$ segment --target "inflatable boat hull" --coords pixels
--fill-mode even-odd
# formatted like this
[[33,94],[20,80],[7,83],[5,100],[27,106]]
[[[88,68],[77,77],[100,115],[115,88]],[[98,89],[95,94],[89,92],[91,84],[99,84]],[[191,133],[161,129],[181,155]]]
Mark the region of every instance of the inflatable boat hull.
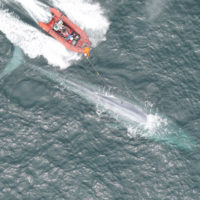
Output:
[[[53,17],[49,23],[38,22],[40,27],[57,40],[61,43],[68,49],[75,52],[80,53],[81,53],[86,57],[88,58],[89,56],[89,51],[91,44],[88,37],[84,31],[82,30],[67,17],[55,8],[50,8],[51,11],[53,15]],[[71,30],[72,33],[78,37],[78,40],[73,42],[73,39],[71,44],[69,40],[60,33],[62,32],[56,31],[54,29],[55,24],[59,22],[60,21],[62,21],[67,28]]]

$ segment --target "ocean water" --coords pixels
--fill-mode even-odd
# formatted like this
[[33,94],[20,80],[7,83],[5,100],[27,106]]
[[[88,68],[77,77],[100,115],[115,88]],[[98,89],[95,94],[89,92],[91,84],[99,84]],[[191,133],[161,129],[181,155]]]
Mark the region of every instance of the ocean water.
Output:
[[[11,200],[20,199],[38,200],[42,199],[71,200],[138,200],[143,199],[196,200],[200,199],[200,169],[200,74],[200,2],[196,0],[128,0],[124,1],[100,0],[0,0],[0,153],[0,200]],[[92,43],[92,48],[89,62],[80,55],[69,51],[39,28],[37,24],[38,20],[47,22],[51,17],[49,6],[58,8],[81,27],[88,35]],[[98,70],[99,76],[93,69]]]

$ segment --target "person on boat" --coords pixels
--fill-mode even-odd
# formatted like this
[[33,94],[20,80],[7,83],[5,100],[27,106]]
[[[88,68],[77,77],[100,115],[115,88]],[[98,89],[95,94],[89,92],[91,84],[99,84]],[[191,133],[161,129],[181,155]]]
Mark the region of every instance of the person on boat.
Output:
[[53,28],[55,31],[61,31],[61,33],[64,28],[64,25],[62,20],[61,20],[56,23],[55,24]]
[[65,29],[62,33],[62,34],[65,39],[68,35],[68,33]]
[[66,38],[66,40],[73,40],[73,37],[70,33]]
[[53,28],[55,31],[58,31],[59,29],[56,23]]
[[74,31],[72,29],[68,28],[67,30],[68,36],[67,34],[66,40],[71,40],[71,42],[74,38]]

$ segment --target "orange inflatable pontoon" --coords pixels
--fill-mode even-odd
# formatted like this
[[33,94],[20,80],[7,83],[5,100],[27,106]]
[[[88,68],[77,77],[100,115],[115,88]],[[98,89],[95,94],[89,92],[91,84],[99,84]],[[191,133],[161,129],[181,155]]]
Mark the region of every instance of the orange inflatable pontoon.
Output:
[[89,56],[89,52],[91,44],[86,33],[82,30],[67,17],[56,9],[57,8],[50,8],[51,12],[52,12],[53,16],[50,22],[48,23],[39,22],[40,27],[43,29],[53,37],[60,42],[67,48],[75,52],[80,53],[82,53],[87,59]]

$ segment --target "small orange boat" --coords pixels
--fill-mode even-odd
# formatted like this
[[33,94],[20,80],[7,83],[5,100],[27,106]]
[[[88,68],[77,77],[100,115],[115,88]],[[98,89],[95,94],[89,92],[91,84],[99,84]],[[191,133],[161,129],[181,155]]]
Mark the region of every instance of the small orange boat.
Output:
[[87,59],[89,56],[89,52],[91,44],[88,37],[84,31],[82,30],[67,17],[56,9],[57,8],[50,8],[51,12],[52,12],[53,16],[50,22],[48,23],[38,22],[41,28],[43,29],[53,37],[60,42],[67,48],[75,52],[80,53],[82,53]]

